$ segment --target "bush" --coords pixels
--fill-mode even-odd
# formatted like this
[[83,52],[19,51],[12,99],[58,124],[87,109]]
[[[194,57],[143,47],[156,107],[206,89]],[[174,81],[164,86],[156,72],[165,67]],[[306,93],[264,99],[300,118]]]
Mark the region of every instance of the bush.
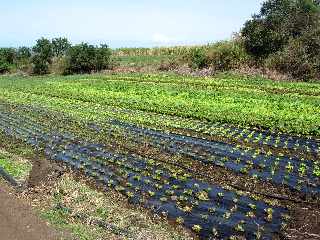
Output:
[[245,49],[241,41],[240,41],[232,40],[234,41],[229,41],[219,42],[213,45],[208,51],[206,55],[207,55],[207,59],[206,61],[208,65],[212,66],[214,70],[221,71],[226,71],[238,68],[249,63],[250,58]]
[[68,50],[71,46],[71,45],[67,38],[55,38],[51,40],[52,44],[52,48],[53,54],[55,57],[61,57],[65,55]]
[[49,71],[49,65],[51,64],[53,55],[53,49],[50,40],[43,38],[37,40],[36,44],[33,48],[33,50],[34,54],[32,58],[33,68],[33,73],[36,74],[41,74],[39,75],[47,74]]
[[280,51],[270,56],[265,62],[265,67],[276,70],[280,72],[289,74],[296,79],[300,79],[304,80],[318,78],[320,77],[320,29],[317,29],[312,32],[306,33],[300,37],[290,41],[283,51]]
[[53,48],[51,43],[50,40],[43,38],[39,39],[38,39],[35,46],[33,47],[33,51],[35,55],[36,55],[44,61],[50,64],[53,56]]
[[108,46],[103,44],[99,47],[96,47],[95,50],[95,59],[94,63],[95,67],[95,70],[98,71],[104,70],[110,68],[112,64],[111,59],[112,52]]
[[204,49],[200,47],[199,48],[195,48],[190,50],[190,54],[189,52],[187,57],[189,65],[189,66],[193,68],[194,69],[199,69],[204,68],[208,66],[208,61],[205,49]]
[[49,68],[49,71],[54,74],[62,75],[66,73],[67,65],[67,61],[65,56],[61,56],[63,57],[57,57],[53,58],[52,63]]
[[2,74],[8,72],[13,68],[16,63],[16,52],[14,48],[0,48],[0,73]]
[[67,51],[66,56],[66,69],[65,74],[82,73],[89,73],[93,71],[99,71],[107,69],[111,67],[111,51],[107,45],[102,45],[98,47],[93,46],[86,43],[81,43],[83,44],[76,45],[72,47]]
[[313,0],[269,0],[264,2],[259,14],[253,16],[253,19],[246,22],[244,27],[242,30],[242,35],[244,38],[245,47],[249,53],[258,58],[265,58],[269,55],[284,49],[291,39],[297,38],[303,35],[307,31],[311,31],[319,25],[320,19],[320,10],[319,3]]
[[39,75],[43,75],[48,73],[49,71],[49,63],[39,54],[37,54],[32,57],[33,74]]
[[6,73],[10,71],[10,66],[7,62],[0,60],[0,74],[2,74]]
[[249,64],[250,60],[250,57],[247,53],[240,39],[236,39],[229,41],[224,41],[213,44],[206,46],[191,49],[188,53],[183,56],[183,61],[188,63],[191,68],[195,69],[200,69],[210,67],[217,71],[226,71],[240,67],[240,66]]
[[20,61],[26,62],[30,60],[29,59],[31,58],[31,49],[27,47],[19,47],[17,51],[17,60]]

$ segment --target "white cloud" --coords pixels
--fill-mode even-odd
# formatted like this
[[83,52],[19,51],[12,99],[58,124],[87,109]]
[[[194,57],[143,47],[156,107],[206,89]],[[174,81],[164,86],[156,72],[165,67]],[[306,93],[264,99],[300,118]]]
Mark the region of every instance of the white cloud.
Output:
[[173,39],[172,39],[167,36],[163,34],[158,33],[154,33],[156,34],[153,34],[152,38],[153,42],[158,43],[169,43],[173,41]]

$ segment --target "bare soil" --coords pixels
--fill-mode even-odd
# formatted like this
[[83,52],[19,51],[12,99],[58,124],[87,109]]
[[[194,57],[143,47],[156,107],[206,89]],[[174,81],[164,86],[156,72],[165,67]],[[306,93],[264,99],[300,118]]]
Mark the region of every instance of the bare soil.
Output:
[[32,211],[30,206],[15,196],[10,188],[1,180],[0,181],[0,239],[7,240],[55,240],[62,239],[62,234],[50,227],[47,223],[42,220]]

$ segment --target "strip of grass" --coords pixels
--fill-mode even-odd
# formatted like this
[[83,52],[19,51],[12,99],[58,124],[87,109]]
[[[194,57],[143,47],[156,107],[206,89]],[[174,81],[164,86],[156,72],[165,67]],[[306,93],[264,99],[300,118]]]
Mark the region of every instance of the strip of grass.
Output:
[[25,180],[29,174],[30,171],[32,167],[32,164],[26,160],[18,159],[14,159],[11,157],[7,155],[0,153],[0,166],[7,172],[17,180]]
[[[125,202],[124,198],[118,194],[112,191],[103,194],[86,186],[83,181],[75,180],[71,175],[66,174],[59,180],[52,190],[52,194],[47,197],[47,204],[43,201],[39,201],[41,211],[41,216],[59,229],[70,231],[77,239],[84,240],[109,239],[169,239],[191,239],[187,232],[181,229],[178,231],[167,223],[153,220],[148,215],[148,213],[140,209],[130,208]],[[93,220],[98,220],[107,224],[109,228],[103,228],[91,223]],[[87,216],[81,219],[76,216]],[[42,207],[45,203],[45,208]]]

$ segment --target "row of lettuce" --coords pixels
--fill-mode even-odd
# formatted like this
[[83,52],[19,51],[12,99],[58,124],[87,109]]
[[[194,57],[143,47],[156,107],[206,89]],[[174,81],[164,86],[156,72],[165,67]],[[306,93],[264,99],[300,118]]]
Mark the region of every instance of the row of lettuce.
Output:
[[[108,187],[113,188],[128,197],[131,203],[140,204],[175,221],[191,229],[205,239],[212,237],[225,238],[240,236],[250,239],[272,239],[273,235],[279,232],[282,226],[284,226],[287,218],[287,210],[278,206],[273,206],[262,201],[251,198],[242,193],[220,187],[194,178],[182,168],[162,163],[156,159],[142,157],[135,154],[131,154],[123,151],[119,152],[118,148],[110,149],[105,145],[95,142],[89,142],[76,136],[70,132],[60,132],[52,125],[46,126],[19,112],[19,107],[3,104],[1,108],[0,130],[7,135],[24,141],[43,153],[50,159],[63,163],[83,173]],[[46,113],[47,117],[55,118],[57,116]],[[111,137],[105,141],[113,141]]]

